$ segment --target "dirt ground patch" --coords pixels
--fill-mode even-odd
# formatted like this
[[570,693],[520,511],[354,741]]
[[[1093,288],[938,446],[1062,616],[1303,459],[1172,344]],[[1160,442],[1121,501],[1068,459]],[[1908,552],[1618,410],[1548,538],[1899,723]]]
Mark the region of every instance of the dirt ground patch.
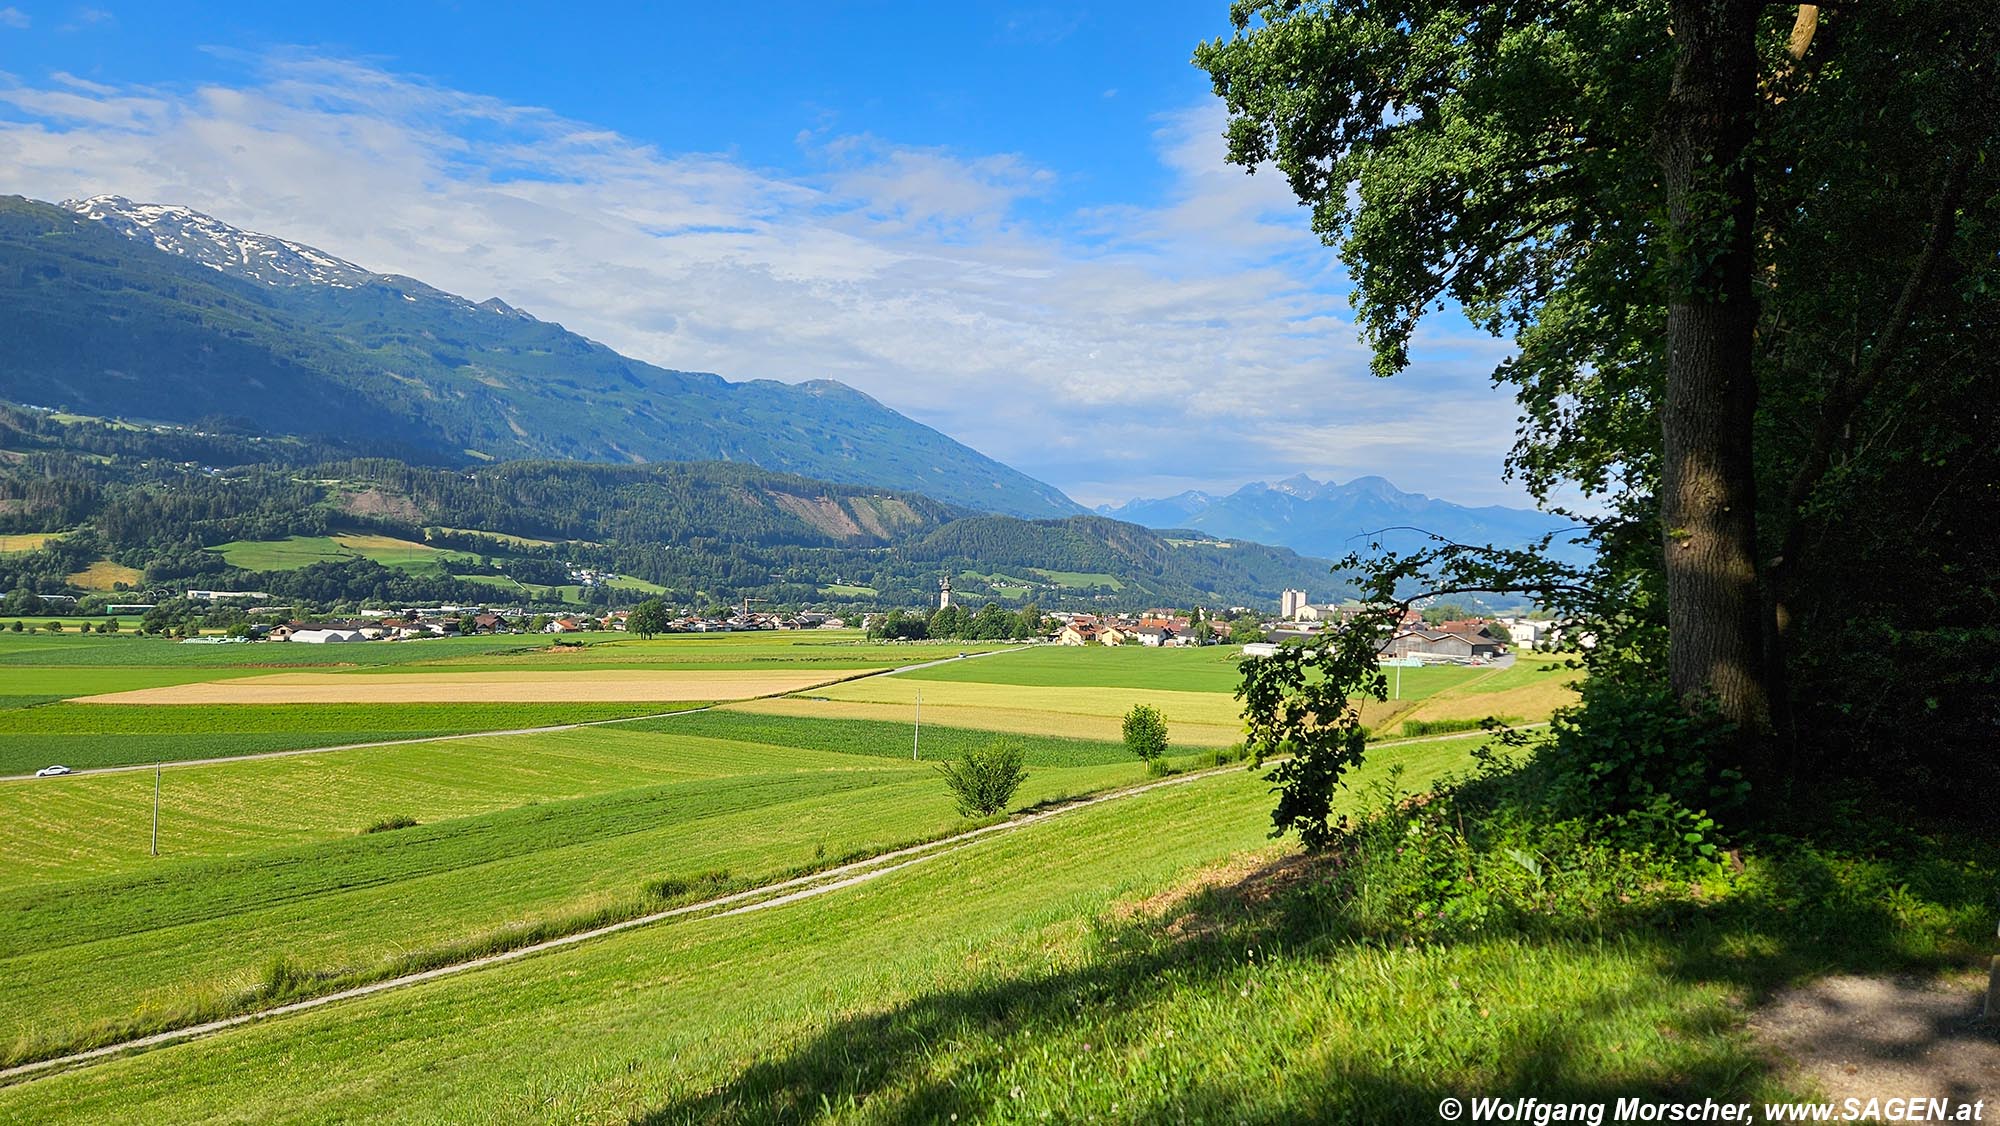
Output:
[[349,674],[295,673],[169,686],[81,697],[76,702],[124,704],[230,704],[608,702],[671,702],[728,700],[797,691],[848,677],[865,670],[755,671],[594,670],[537,670],[353,675]]
[[1237,854],[1224,861],[1203,868],[1144,899],[1125,901],[1112,906],[1108,917],[1117,923],[1148,919],[1163,924],[1165,933],[1174,938],[1200,937],[1220,931],[1230,919],[1261,908],[1277,896],[1312,879],[1324,879],[1331,857],[1300,852],[1292,845],[1279,845]]
[[1848,1098],[1936,1098],[1967,1102],[2000,1099],[2000,1025],[1978,1019],[1987,975],[1955,975],[1933,981],[1913,978],[1844,976],[1827,978],[1780,994],[1754,1015],[1750,1025],[1758,1037],[1836,1102]]

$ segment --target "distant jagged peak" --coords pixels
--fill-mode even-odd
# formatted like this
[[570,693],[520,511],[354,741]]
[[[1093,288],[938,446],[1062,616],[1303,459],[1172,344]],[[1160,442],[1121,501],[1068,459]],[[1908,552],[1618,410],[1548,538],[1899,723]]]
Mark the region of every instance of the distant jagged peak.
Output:
[[378,278],[374,272],[311,246],[239,228],[185,206],[134,202],[119,195],[101,195],[81,200],[65,200],[59,205],[87,218],[105,223],[120,233],[227,274],[253,279],[271,285],[324,285],[346,288],[357,288]]

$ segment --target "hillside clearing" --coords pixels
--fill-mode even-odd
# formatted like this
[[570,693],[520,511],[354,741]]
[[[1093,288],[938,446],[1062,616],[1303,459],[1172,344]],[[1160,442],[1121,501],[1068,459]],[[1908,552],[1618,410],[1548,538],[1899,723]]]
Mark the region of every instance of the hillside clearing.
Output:
[[137,569],[107,560],[98,560],[83,570],[70,574],[67,581],[73,585],[90,591],[113,591],[121,585],[135,587],[144,582],[144,573]]

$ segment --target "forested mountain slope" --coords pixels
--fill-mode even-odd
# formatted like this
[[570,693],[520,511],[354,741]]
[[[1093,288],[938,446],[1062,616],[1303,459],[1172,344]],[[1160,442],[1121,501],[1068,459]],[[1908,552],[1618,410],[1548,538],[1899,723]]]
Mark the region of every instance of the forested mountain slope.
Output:
[[[1141,527],[1095,516],[1035,521],[976,513],[920,494],[824,482],[735,463],[685,462],[634,465],[529,460],[440,469],[362,455],[336,443],[150,426],[0,406],[0,534],[60,537],[0,557],[0,587],[55,593],[89,590],[83,573],[97,563],[121,569],[133,590],[255,589],[290,598],[487,601],[522,598],[522,583],[561,586],[582,568],[627,575],[637,583],[588,591],[596,602],[631,602],[659,588],[682,603],[726,603],[748,595],[789,603],[929,604],[940,576],[955,576],[971,601],[1118,606],[1272,604],[1288,585],[1329,589],[1328,564],[1284,549],[1215,539],[1169,540]],[[241,561],[264,559],[294,538],[320,541],[329,559],[262,572]],[[338,547],[357,536],[390,540],[391,565]]]
[[667,460],[724,460],[874,487],[913,491],[981,511],[1048,518],[1082,511],[1056,488],[1027,477],[835,381],[729,383],[717,375],[668,370],[635,360],[494,300],[478,304],[407,278],[376,274],[309,247],[241,230],[194,212],[107,197],[59,207],[14,197],[0,199],[0,398],[92,414],[184,423],[227,421],[272,435],[293,435],[404,454],[412,460],[449,465],[525,458],[637,463]]

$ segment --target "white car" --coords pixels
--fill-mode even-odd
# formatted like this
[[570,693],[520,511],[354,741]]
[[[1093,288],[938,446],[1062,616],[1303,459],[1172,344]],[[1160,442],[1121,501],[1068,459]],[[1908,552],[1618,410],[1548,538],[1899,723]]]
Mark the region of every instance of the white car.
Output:
[[52,777],[66,775],[73,773],[70,767],[60,765],[52,765],[42,769],[36,773],[36,777]]

